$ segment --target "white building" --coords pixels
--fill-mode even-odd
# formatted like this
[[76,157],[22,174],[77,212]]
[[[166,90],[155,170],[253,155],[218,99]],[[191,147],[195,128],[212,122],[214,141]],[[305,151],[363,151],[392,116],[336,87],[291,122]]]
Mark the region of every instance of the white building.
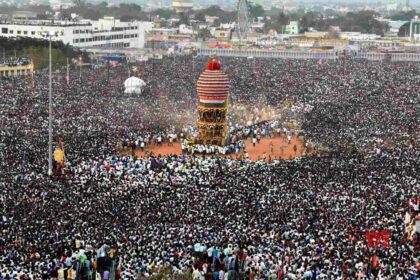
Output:
[[410,30],[409,37],[410,35],[410,40],[414,42],[420,42],[420,20],[417,15],[415,18],[410,21],[410,27],[409,32]]
[[61,41],[65,44],[69,44],[75,47],[82,48],[143,48],[145,44],[145,33],[149,31],[153,28],[153,23],[136,21],[128,22],[122,22],[112,17],[105,17],[96,21],[88,20],[84,20],[76,22],[66,21],[55,21],[53,22],[44,20],[22,21],[0,23],[0,36],[7,37],[20,37],[43,38],[46,33],[57,34],[52,40]]
[[181,24],[179,27],[179,33],[182,34],[194,34],[194,31],[192,27],[190,26],[184,25],[186,24]]
[[285,32],[286,34],[290,34],[294,35],[299,34],[299,22],[297,21],[290,21],[290,22],[285,28]]

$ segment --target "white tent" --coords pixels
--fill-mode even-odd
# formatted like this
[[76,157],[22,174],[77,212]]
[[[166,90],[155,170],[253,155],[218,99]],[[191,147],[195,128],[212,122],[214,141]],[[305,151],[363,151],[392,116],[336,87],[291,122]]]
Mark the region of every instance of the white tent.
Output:
[[124,82],[125,90],[124,92],[127,93],[131,94],[132,93],[142,93],[143,89],[146,84],[142,79],[135,77],[130,77]]

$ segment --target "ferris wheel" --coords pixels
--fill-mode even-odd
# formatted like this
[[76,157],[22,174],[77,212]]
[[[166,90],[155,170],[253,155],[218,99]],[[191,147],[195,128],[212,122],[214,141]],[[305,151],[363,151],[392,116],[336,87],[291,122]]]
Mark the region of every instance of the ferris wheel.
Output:
[[237,26],[237,30],[240,40],[241,44],[246,40],[250,27],[249,15],[248,2],[247,0],[238,0],[237,14],[238,20]]

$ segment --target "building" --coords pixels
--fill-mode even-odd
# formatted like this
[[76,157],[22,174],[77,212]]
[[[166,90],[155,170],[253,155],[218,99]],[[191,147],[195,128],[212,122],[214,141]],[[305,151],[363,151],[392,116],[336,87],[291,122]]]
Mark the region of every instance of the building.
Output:
[[145,33],[153,28],[153,23],[136,21],[126,22],[121,21],[112,17],[105,17],[97,21],[87,20],[83,20],[75,22],[69,21],[55,21],[53,22],[45,20],[20,21],[4,22],[0,23],[0,36],[7,37],[27,37],[40,39],[45,38],[46,34],[55,34],[53,41],[61,41],[65,44],[80,48],[143,48],[145,44]]
[[191,35],[195,33],[192,27],[193,26],[188,26],[184,24],[180,24],[182,25],[179,25],[179,33],[182,34],[191,34]]
[[299,25],[298,21],[292,21],[287,25],[286,25],[285,29],[285,33],[288,34],[299,34]]
[[23,58],[18,58],[20,59],[11,59],[1,60],[0,63],[0,77],[17,76],[32,75],[34,68],[33,62],[31,60]]
[[414,42],[419,42],[420,40],[420,19],[416,16],[415,18],[410,21],[410,40]]
[[309,38],[318,39],[326,38],[328,36],[328,32],[305,32],[304,35],[305,38]]
[[184,13],[190,11],[193,7],[193,1],[191,0],[174,0],[172,4],[173,9],[178,13]]
[[30,11],[17,11],[15,12],[14,12],[12,17],[14,21],[19,20],[33,20],[37,19],[37,13]]
[[219,20],[219,17],[215,16],[211,16],[205,15],[205,19],[206,23],[213,24],[217,21],[215,20]]
[[147,48],[156,49],[167,49],[171,47],[177,46],[182,42],[194,42],[196,39],[190,34],[153,34],[149,33],[148,35],[147,33],[147,38],[145,47]]
[[216,40],[221,41],[229,41],[231,37],[232,30],[231,29],[227,29],[217,28],[215,30],[214,28],[213,34],[212,34]]

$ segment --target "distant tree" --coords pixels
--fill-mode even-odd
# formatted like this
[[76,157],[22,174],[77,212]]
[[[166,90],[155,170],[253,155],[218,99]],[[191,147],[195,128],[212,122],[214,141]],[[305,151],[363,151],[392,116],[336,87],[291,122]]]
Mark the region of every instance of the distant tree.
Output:
[[183,12],[179,14],[179,24],[182,24],[189,25],[189,14],[187,12]]
[[303,31],[307,31],[309,28],[310,27],[314,27],[320,22],[318,21],[322,21],[322,16],[320,13],[312,11],[305,13],[301,19],[300,18],[299,23]]
[[415,17],[417,13],[416,10],[412,10],[410,11],[404,12],[400,12],[391,16],[391,19],[394,20],[398,20],[409,21]]
[[128,8],[138,12],[142,11],[142,9],[140,5],[132,3],[128,4],[121,3],[120,6],[120,8]]
[[82,17],[87,19],[98,20],[98,19],[103,17],[104,16],[99,10],[90,8],[86,8],[80,7],[78,12],[75,13],[82,16]]
[[69,11],[70,10],[61,10],[60,13],[60,19],[63,20],[69,20],[71,19],[71,15]]
[[258,17],[263,17],[265,15],[265,11],[261,5],[252,3],[250,1],[249,5],[249,9],[251,18],[256,19]]
[[327,38],[330,39],[338,39],[339,37],[339,32],[337,30],[330,27],[328,31]]
[[280,33],[283,33],[284,30],[286,25],[289,24],[289,18],[282,10],[277,17],[274,17],[270,20],[265,20],[264,31],[264,32],[268,32],[271,30],[275,30]]
[[205,40],[209,38],[211,38],[211,34],[209,29],[207,28],[200,28],[198,31],[198,32],[197,36],[202,39]]
[[99,3],[98,6],[104,8],[106,8],[108,5],[109,4],[105,1],[103,1]]
[[21,9],[26,10],[33,12],[37,14],[44,14],[48,12],[52,12],[50,5],[24,5],[26,6],[22,6]]
[[202,12],[206,15],[212,16],[216,16],[220,17],[221,15],[225,13],[225,11],[218,6],[217,5],[213,5],[207,8],[202,10]]
[[215,16],[219,18],[221,20],[219,21],[225,23],[232,22],[233,22],[237,20],[237,12],[235,11],[229,11],[221,9],[219,6],[215,5],[209,7],[208,8],[197,11],[196,13],[202,13],[205,15],[211,16]]
[[170,9],[159,8],[159,9],[154,10],[153,9],[152,14],[157,15],[161,18],[169,19],[171,17],[172,13]]
[[399,28],[398,35],[400,37],[408,37],[409,35],[410,22],[408,22],[404,24]]
[[141,17],[141,8],[139,5],[133,4],[127,4],[123,3],[116,9],[112,9],[106,13],[115,17],[122,20],[123,18],[125,21],[130,20],[139,20]]
[[195,14],[194,19],[200,22],[204,22],[206,21],[205,16],[206,15],[202,12],[198,12],[200,13]]
[[380,35],[383,35],[389,28],[388,24],[383,22],[378,21],[376,18],[379,15],[373,11],[358,11],[356,12],[350,12],[342,16],[338,16],[332,19],[326,19],[322,18],[316,19],[314,23],[306,23],[309,25],[315,26],[318,30],[323,31],[327,31],[330,26],[339,26],[342,31],[360,32],[367,33],[372,33]]
[[289,24],[290,19],[289,18],[286,14],[283,13],[285,12],[280,12],[279,16],[278,17],[277,22],[280,26],[284,26],[288,24]]
[[73,0],[73,2],[76,6],[77,7],[83,6],[85,2],[84,0]]
[[307,17],[305,16],[304,16],[300,19],[299,23],[300,27],[303,31],[307,31],[309,26],[309,21]]
[[[0,47],[5,49],[7,54],[16,50],[18,56],[31,58],[34,62],[35,67],[39,70],[48,66],[48,52],[49,42],[45,40],[29,38],[24,37],[15,39],[16,38],[12,38],[0,37]],[[52,56],[54,63],[53,67],[59,67],[65,65],[66,61],[66,57],[72,58],[77,57],[81,55],[83,56],[84,61],[89,61],[87,54],[73,49],[70,45],[65,45],[61,42],[52,42]]]

